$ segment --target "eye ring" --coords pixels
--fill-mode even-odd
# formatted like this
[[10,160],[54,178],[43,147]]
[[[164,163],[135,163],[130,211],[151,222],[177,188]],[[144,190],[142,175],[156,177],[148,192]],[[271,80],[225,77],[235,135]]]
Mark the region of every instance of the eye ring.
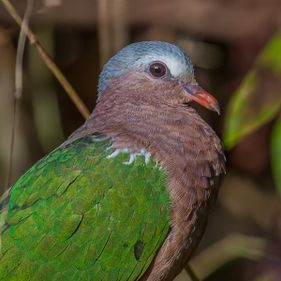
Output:
[[164,76],[167,72],[167,67],[164,63],[160,62],[155,62],[151,63],[149,67],[149,71],[152,76],[156,78],[160,78]]

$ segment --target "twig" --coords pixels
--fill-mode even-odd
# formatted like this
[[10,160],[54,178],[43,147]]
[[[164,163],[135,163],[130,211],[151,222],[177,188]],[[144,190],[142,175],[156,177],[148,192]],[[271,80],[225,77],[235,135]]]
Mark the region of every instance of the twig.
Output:
[[[8,189],[11,183],[13,167],[13,161],[14,149],[16,129],[17,114],[18,108],[18,102],[22,95],[23,83],[23,58],[26,40],[26,35],[22,28],[21,29],[19,37],[17,49],[15,69],[15,90],[13,106],[12,130],[9,154],[8,175],[7,180],[7,184],[6,189]],[[33,0],[28,0],[27,3],[26,9],[23,20],[24,25],[27,26],[29,25],[29,21],[33,6]]]
[[[22,28],[21,28],[19,37],[18,42],[16,58],[15,73],[15,97],[16,99],[20,99],[22,95],[23,85],[23,57],[25,48],[26,38],[26,33],[24,32]],[[25,26],[29,26],[29,22],[33,6],[34,1],[32,0],[28,0],[27,3],[26,10],[24,15],[23,22]]]
[[108,60],[111,55],[119,50],[125,46],[128,42],[128,19],[127,10],[128,0],[97,0],[98,38],[99,36],[99,53],[100,67]]
[[187,272],[189,276],[192,281],[200,281],[198,277],[197,277],[192,269],[188,263],[185,267],[185,269]]
[[107,60],[110,56],[112,51],[112,25],[111,21],[112,21],[110,13],[110,7],[109,0],[98,0],[97,3],[97,10],[98,26],[99,46],[99,50],[100,66],[102,66]]
[[115,0],[110,3],[112,3],[112,7],[111,11],[112,15],[112,22],[113,48],[113,52],[116,52],[122,48],[127,44],[129,40],[128,27],[128,0]]
[[33,32],[30,29],[22,20],[14,7],[9,0],[1,0],[4,6],[7,11],[15,21],[21,28],[26,35],[29,40],[30,44],[35,47],[39,55],[49,69],[57,79],[77,108],[81,114],[86,120],[90,114],[90,113],[86,106],[80,98],[74,89],[65,77],[57,66],[52,60]]

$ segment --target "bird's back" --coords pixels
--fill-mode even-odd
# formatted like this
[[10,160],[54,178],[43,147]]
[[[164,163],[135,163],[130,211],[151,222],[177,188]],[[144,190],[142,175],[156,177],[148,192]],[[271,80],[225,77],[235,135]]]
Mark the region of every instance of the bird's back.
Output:
[[137,280],[148,267],[169,231],[169,195],[167,189],[165,173],[151,159],[147,164],[144,156],[139,156],[131,163],[124,164],[128,159],[130,155],[124,152],[113,156],[114,150],[111,146],[110,140],[98,137],[86,137],[60,147],[38,162],[22,176],[2,199],[0,203],[0,280],[45,280],[86,280]]

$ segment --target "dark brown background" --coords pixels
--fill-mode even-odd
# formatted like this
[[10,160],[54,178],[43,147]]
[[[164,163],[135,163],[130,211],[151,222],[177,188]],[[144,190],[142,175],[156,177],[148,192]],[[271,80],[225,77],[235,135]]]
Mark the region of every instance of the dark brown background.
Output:
[[[230,98],[254,63],[259,52],[281,25],[281,0],[275,0],[172,0],[99,0],[48,0],[42,1],[36,0],[34,6],[31,21],[31,27],[90,109],[94,107],[98,74],[104,61],[117,50],[130,42],[142,40],[165,40],[179,45],[190,55],[196,67],[197,78],[201,85],[218,98],[222,108],[222,115],[220,119],[214,114],[198,108],[206,120],[222,135],[225,115]],[[198,252],[191,263],[199,277],[209,281],[231,280],[236,281],[281,280],[280,244],[281,224],[280,217],[281,205],[272,180],[269,158],[269,145],[271,132],[274,120],[254,132],[243,140],[233,149],[227,152],[228,164],[228,172],[223,183],[217,205],[211,216],[209,225]],[[19,113],[17,117],[16,136],[13,173],[13,182],[33,163],[59,144],[75,129],[83,123],[83,119],[69,99],[38,57],[35,51],[27,45],[24,61],[24,93],[19,105]],[[0,1],[0,83],[1,87],[0,112],[0,186],[2,191],[6,188],[8,160],[12,123],[15,55],[19,30]],[[271,77],[263,75],[261,81],[263,90],[256,100],[261,103],[269,88],[274,87]],[[22,15],[27,1],[19,0],[13,2]],[[178,280],[189,280],[186,273],[182,273]]]

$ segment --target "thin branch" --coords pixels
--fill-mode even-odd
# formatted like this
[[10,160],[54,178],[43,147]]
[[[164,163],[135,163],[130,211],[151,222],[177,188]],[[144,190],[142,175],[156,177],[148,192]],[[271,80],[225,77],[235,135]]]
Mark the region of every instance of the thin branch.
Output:
[[200,280],[196,275],[193,270],[188,263],[185,267],[185,269],[187,272],[189,276],[192,281],[200,281]]
[[35,35],[30,29],[22,20],[17,12],[15,8],[9,0],[1,0],[4,6],[7,11],[15,21],[22,29],[25,34],[29,40],[30,44],[35,47],[39,55],[49,69],[57,79],[77,108],[81,114],[86,120],[90,114],[90,113],[86,106],[80,98],[74,89],[65,77],[57,66],[50,57]]
[[[15,98],[17,99],[21,98],[22,94],[23,86],[23,57],[25,48],[26,38],[26,34],[23,30],[22,28],[21,28],[19,37],[18,42],[16,58],[15,75]],[[23,22],[25,26],[29,26],[29,22],[33,6],[34,1],[32,0],[28,0],[27,3],[26,10],[24,15]]]
[[128,44],[129,39],[128,24],[128,0],[115,0],[111,2],[112,7],[111,12],[112,22],[113,50],[111,51],[116,52],[122,48],[127,44]]
[[[7,180],[7,184],[6,188],[8,189],[11,183],[12,178],[13,164],[14,146],[15,142],[16,126],[18,106],[18,102],[22,95],[23,83],[23,58],[26,40],[26,35],[22,28],[21,29],[19,37],[17,49],[15,69],[15,90],[13,106],[12,129],[10,147],[9,154],[8,175]],[[33,0],[28,0],[23,20],[24,25],[27,26],[29,25],[29,21],[33,6]]]
[[98,26],[99,48],[99,52],[100,66],[101,66],[107,61],[111,54],[112,50],[112,25],[111,20],[112,22],[110,11],[110,0],[98,0],[97,3],[97,10]]

